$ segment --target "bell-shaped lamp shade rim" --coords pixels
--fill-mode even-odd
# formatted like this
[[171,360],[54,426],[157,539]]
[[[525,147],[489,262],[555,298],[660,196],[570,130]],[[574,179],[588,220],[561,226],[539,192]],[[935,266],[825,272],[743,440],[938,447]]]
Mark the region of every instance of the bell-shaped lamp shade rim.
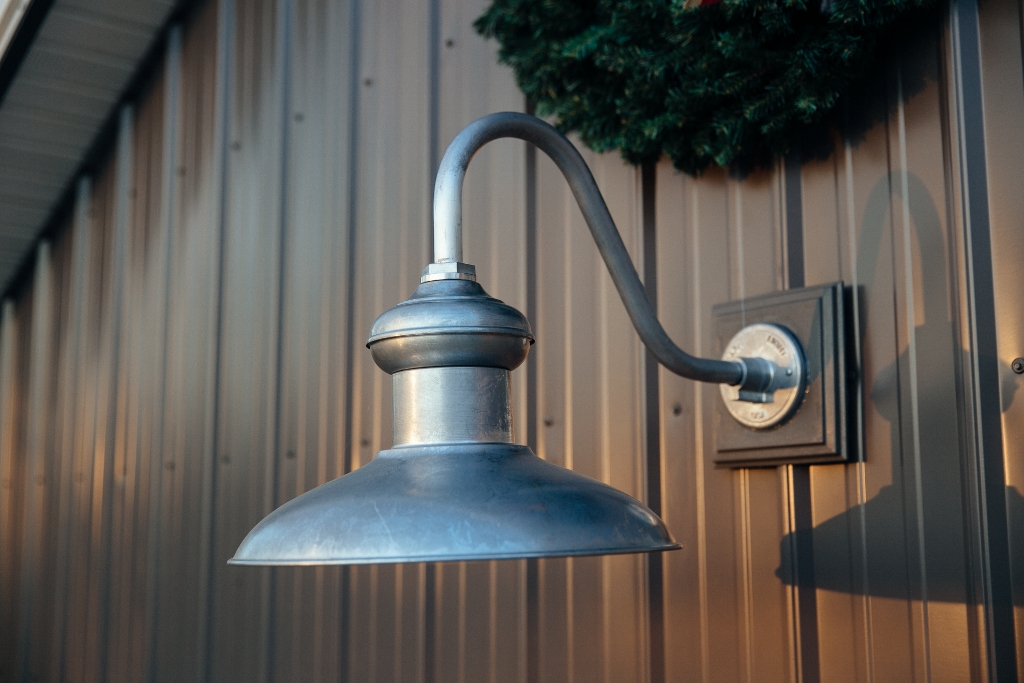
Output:
[[270,514],[247,535],[229,565],[313,565],[486,560],[616,554],[671,550],[679,547],[658,517],[642,503],[609,486],[539,459],[528,447],[501,443],[468,443],[400,447],[380,452],[368,465],[295,498]]

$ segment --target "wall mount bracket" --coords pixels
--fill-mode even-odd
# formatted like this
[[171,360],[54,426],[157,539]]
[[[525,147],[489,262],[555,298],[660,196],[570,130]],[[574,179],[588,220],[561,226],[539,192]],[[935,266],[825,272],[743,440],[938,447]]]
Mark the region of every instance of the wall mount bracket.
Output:
[[[714,419],[716,449],[715,464],[726,467],[752,467],[799,464],[849,462],[855,454],[856,418],[850,392],[856,385],[854,354],[847,347],[847,315],[849,308],[842,282],[829,285],[785,291],[715,306],[713,313],[719,350],[727,360],[737,355],[768,355],[782,368],[804,369],[803,376],[793,377],[789,387],[778,390],[772,400],[761,403],[742,400],[736,387],[721,385],[722,400],[716,402]],[[789,363],[787,356],[802,352],[803,363]]]

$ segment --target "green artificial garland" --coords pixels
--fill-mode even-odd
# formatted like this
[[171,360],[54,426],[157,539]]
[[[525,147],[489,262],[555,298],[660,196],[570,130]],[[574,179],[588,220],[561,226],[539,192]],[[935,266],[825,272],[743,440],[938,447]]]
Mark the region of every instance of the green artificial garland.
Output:
[[767,165],[790,152],[803,132],[822,126],[853,89],[862,88],[886,41],[913,27],[935,0],[832,0],[823,6],[820,0],[722,0],[690,8],[674,0],[496,0],[475,23],[477,32],[500,41],[499,60],[513,68],[520,87],[543,115],[554,115],[561,131],[578,133],[583,142],[596,151],[619,149],[626,161],[644,164],[668,154],[678,169],[695,175],[711,165],[742,168]]

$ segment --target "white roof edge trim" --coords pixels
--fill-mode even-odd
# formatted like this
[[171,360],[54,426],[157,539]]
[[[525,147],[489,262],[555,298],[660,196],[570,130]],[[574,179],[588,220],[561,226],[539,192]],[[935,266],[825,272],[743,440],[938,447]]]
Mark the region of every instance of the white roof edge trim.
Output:
[[0,0],[0,58],[2,58],[16,31],[27,9],[30,4],[31,0]]

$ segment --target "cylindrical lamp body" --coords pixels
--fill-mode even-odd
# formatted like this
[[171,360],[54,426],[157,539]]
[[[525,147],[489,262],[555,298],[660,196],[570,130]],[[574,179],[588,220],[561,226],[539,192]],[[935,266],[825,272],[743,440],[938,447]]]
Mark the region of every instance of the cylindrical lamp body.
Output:
[[479,367],[436,367],[406,370],[393,374],[394,446],[429,444],[467,443],[513,443],[513,426],[511,404],[510,372],[501,368]]

